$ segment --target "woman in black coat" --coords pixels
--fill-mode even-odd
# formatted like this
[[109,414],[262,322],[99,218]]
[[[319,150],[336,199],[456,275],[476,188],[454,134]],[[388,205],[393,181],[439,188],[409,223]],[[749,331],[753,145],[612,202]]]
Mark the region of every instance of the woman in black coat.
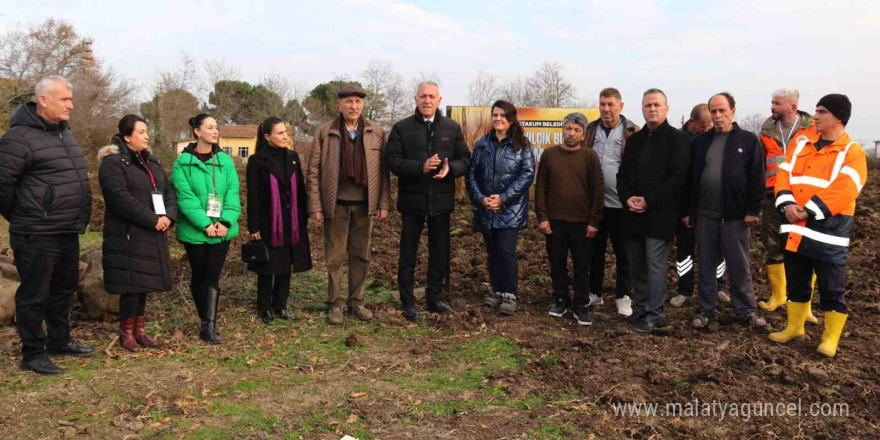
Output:
[[249,158],[247,168],[247,222],[249,233],[253,239],[263,241],[269,249],[269,261],[264,263],[249,263],[248,269],[258,273],[257,294],[257,312],[263,322],[269,324],[275,317],[286,320],[292,319],[285,308],[289,294],[291,273],[307,271],[312,268],[311,254],[307,226],[307,199],[300,159],[296,152],[288,148],[288,136],[286,127],[282,120],[276,117],[269,117],[258,128],[255,154]]
[[98,175],[105,203],[105,216],[103,232],[103,264],[105,289],[110,293],[120,294],[119,331],[119,345],[131,351],[136,351],[138,347],[155,347],[159,342],[146,334],[144,324],[145,305],[148,292],[169,291],[172,287],[171,266],[167,231],[176,219],[177,207],[175,194],[159,159],[150,154],[146,121],[138,115],[126,115],[118,122],[119,133],[113,136],[111,144],[101,149],[98,154],[99,168]]

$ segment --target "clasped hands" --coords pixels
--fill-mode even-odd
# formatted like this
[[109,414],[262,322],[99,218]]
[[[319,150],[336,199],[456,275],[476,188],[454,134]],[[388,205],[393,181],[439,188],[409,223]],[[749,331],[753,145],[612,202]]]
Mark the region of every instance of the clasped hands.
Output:
[[785,216],[788,221],[793,224],[798,222],[804,220],[808,219],[809,215],[806,210],[802,207],[795,204],[791,204],[785,207]]
[[501,210],[503,206],[503,202],[499,194],[493,194],[483,199],[481,204],[483,208],[489,211],[493,212],[497,212]]
[[626,202],[628,207],[631,212],[638,213],[642,213],[646,212],[646,202],[644,197],[638,196],[634,196],[629,198]]
[[220,222],[215,222],[205,228],[205,231],[208,237],[225,237],[228,232],[228,228]]
[[154,227],[156,231],[166,231],[170,226],[171,222],[169,218],[165,216],[160,216],[155,226]]

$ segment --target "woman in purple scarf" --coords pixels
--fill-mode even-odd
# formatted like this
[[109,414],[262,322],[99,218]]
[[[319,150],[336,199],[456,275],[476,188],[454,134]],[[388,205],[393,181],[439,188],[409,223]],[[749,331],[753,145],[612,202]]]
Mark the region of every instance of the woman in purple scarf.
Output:
[[291,273],[311,270],[312,264],[307,225],[307,199],[300,159],[297,153],[288,147],[289,139],[286,125],[278,117],[268,117],[258,128],[255,154],[249,158],[247,166],[247,226],[252,239],[264,241],[269,250],[269,261],[262,263],[249,263],[248,269],[258,274],[257,293],[257,312],[263,323],[270,324],[275,317],[285,320],[292,319],[286,309],[290,286]]

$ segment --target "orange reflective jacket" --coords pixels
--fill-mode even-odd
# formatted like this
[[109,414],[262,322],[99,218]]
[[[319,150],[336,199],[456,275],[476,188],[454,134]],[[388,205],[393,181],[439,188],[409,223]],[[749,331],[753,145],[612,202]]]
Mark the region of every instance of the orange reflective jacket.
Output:
[[849,244],[849,236],[856,200],[867,179],[867,165],[865,152],[859,144],[851,141],[850,136],[845,133],[842,137],[818,151],[813,146],[821,137],[817,134],[812,137],[800,136],[790,145],[784,162],[780,165],[775,188],[776,207],[783,212],[788,205],[795,204],[805,208],[809,218],[794,224],[782,223],[780,233],[786,235],[786,250],[800,253],[813,258],[844,265]]
[[[785,159],[787,149],[782,145],[783,141],[783,135],[780,130],[778,122],[771,117],[764,122],[761,129],[760,138],[766,153],[766,163],[765,184],[768,190],[772,190],[775,186],[778,167]],[[798,118],[793,128],[794,132],[789,139],[789,146],[791,146],[799,136],[807,136],[809,139],[816,135],[815,128],[812,118],[808,113],[802,111],[798,111]]]

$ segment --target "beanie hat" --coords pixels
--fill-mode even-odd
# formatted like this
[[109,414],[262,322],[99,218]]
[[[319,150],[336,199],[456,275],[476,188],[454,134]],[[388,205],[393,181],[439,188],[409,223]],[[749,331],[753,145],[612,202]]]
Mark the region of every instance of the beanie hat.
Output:
[[847,124],[849,119],[850,119],[852,106],[850,100],[846,95],[838,94],[830,94],[821,98],[817,104],[817,106],[823,106],[836,117],[841,120],[844,126]]

